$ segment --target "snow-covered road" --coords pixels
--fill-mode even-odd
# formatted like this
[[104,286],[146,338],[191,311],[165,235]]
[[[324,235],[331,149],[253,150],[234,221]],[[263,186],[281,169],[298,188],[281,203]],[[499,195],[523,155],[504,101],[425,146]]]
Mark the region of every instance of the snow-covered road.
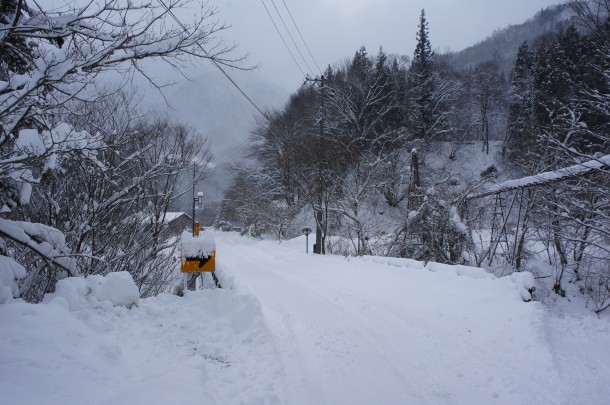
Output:
[[606,405],[610,396],[610,321],[587,314],[561,318],[551,315],[539,302],[523,303],[518,285],[509,278],[495,279],[482,270],[378,257],[350,258],[304,254],[304,238],[281,243],[246,239],[231,233],[217,233],[217,271],[225,288],[190,292],[183,297],[166,294],[144,299],[127,308],[126,302],[136,303],[138,292],[128,273],[113,273],[105,277],[63,279],[55,294],[47,296],[44,304],[33,305],[17,301],[0,307],[0,404],[89,405],[200,405],[449,404]]
[[364,259],[347,259],[340,257],[321,257],[304,253],[303,239],[282,244],[237,240],[235,235],[219,235],[217,241],[220,273],[235,279],[236,289],[250,292],[259,300],[270,332],[275,336],[284,376],[288,404],[549,404],[574,403],[567,398],[544,332],[544,310],[539,303],[523,303],[511,280],[486,278],[483,273],[463,277],[451,271],[433,272],[416,268],[418,263],[393,261],[393,266]]

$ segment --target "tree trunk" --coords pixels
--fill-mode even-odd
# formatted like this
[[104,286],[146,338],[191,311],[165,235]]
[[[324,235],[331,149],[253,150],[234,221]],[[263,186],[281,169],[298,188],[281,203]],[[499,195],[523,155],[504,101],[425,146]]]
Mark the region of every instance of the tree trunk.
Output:
[[531,211],[533,208],[534,201],[533,196],[531,189],[528,189],[528,201],[526,206],[526,210],[524,214],[523,222],[520,234],[515,257],[515,265],[516,271],[521,271],[522,256],[523,252],[523,248],[528,227],[529,220]]

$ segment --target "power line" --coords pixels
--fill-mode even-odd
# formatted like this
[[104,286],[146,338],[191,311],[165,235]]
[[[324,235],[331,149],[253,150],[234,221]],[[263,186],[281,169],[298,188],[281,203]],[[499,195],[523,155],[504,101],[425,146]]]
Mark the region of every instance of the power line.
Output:
[[213,163],[217,166],[219,166],[225,163],[239,153],[248,145],[250,141],[251,140],[247,139],[238,144],[238,145],[234,146],[232,151],[224,155],[223,158],[213,161]]
[[[261,109],[254,102],[239,86],[228,74],[220,65],[218,62],[211,57],[209,59],[223,74],[233,85],[249,102],[264,118],[265,115]],[[157,0],[174,20],[184,31],[186,33],[190,35],[188,30],[179,20],[175,15],[171,9],[161,0]],[[203,48],[201,44],[197,43],[200,49],[201,49],[207,57],[210,54]]]
[[289,9],[285,1],[286,0],[282,0],[283,3],[299,35],[309,54],[311,58],[321,74],[322,74],[322,71],[319,66],[316,60],[313,56],[307,43],[304,39],[304,38]]
[[272,16],[263,0],[260,0],[267,13],[273,24],[277,32],[289,53],[293,60],[296,65],[303,76],[307,76],[306,75],[287,44]]
[[299,47],[294,39],[283,18],[276,5],[274,0],[270,0],[278,15],[291,40],[306,66],[307,66],[309,73],[312,73],[313,71],[307,62],[302,53]]

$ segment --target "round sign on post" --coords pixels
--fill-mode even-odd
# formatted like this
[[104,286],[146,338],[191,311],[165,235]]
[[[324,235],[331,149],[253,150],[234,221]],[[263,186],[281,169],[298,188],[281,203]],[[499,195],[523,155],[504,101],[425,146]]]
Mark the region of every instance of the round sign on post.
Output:
[[309,228],[307,227],[302,229],[303,234],[305,234],[306,238],[306,253],[308,253],[308,235],[313,231]]

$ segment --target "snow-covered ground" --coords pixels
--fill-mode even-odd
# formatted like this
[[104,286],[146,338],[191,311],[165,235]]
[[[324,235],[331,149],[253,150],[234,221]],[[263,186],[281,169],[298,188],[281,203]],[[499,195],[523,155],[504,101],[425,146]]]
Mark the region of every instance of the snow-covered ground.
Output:
[[456,268],[401,259],[324,257],[305,253],[304,237],[282,243],[249,240],[230,233],[219,233],[216,238],[218,276],[226,289],[191,292],[183,298],[167,295],[141,300],[136,307],[113,306],[107,293],[98,294],[99,299],[75,297],[65,291],[47,304],[35,305],[15,302],[0,307],[0,404],[9,404],[477,404],[606,404],[610,394],[610,319],[597,319],[588,313],[560,318],[549,314],[539,302],[523,303],[521,285],[510,277],[497,279],[477,269]]

